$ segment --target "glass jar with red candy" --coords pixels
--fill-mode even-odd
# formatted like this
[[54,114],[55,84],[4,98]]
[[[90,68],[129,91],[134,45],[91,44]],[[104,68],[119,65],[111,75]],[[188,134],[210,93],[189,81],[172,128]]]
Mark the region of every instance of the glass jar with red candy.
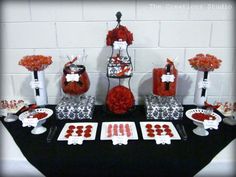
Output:
[[68,94],[72,96],[81,95],[87,92],[90,86],[90,81],[84,65],[74,64],[74,63],[77,59],[76,57],[74,60],[65,64],[63,71],[63,75],[61,81],[62,88],[64,92],[64,93]]
[[176,94],[176,84],[178,71],[176,69],[172,61],[168,59],[167,58],[167,63],[165,67],[166,68],[154,68],[153,71],[153,93],[154,95],[163,96],[175,96]]

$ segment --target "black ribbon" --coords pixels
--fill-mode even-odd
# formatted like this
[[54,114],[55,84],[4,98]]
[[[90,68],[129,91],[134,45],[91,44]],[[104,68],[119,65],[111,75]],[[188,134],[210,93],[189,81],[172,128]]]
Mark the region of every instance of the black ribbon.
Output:
[[[38,81],[38,72],[37,71],[33,71],[34,79],[36,81]],[[36,96],[40,96],[39,88],[35,88]]]
[[[170,66],[171,68],[170,64],[167,64],[166,69],[166,74],[170,74]],[[165,90],[169,90],[170,86],[170,83],[169,82],[165,82]]]
[[[208,76],[208,71],[204,71],[203,82],[206,80],[207,80]],[[204,97],[206,94],[206,88],[202,88],[201,97]]]

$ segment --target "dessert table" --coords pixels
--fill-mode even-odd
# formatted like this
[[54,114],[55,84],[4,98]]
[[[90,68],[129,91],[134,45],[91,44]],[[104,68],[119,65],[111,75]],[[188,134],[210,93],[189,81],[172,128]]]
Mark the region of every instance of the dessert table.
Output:
[[[32,128],[23,128],[22,124],[19,120],[15,122],[9,123],[2,122],[13,138],[23,154],[30,163],[37,168],[40,172],[46,176],[70,176],[74,175],[81,176],[144,176],[177,176],[194,176],[211,161],[214,157],[236,137],[236,128],[222,123],[219,126],[219,130],[211,130],[209,135],[205,137],[201,137],[193,134],[192,129],[196,127],[191,120],[185,117],[180,121],[173,121],[173,123],[182,123],[185,127],[188,137],[188,141],[172,141],[170,145],[156,145],[155,141],[144,141],[142,137],[139,121],[147,121],[146,119],[144,106],[137,106],[134,112],[128,115],[120,116],[108,114],[104,110],[103,106],[95,106],[94,116],[92,120],[79,120],[78,122],[98,122],[98,127],[95,141],[85,141],[82,146],[67,145],[67,143],[57,141],[57,138],[65,123],[70,122],[75,122],[70,120],[57,120],[55,114],[44,124],[48,128],[53,125],[57,125],[58,129],[51,143],[47,143],[46,139],[48,132],[40,135],[34,135],[30,133]],[[129,141],[127,146],[113,146],[111,141],[100,141],[101,123],[105,121],[135,121],[139,137],[139,141]],[[185,111],[195,106],[185,104],[184,109]],[[55,105],[49,105],[48,108],[54,109]]]

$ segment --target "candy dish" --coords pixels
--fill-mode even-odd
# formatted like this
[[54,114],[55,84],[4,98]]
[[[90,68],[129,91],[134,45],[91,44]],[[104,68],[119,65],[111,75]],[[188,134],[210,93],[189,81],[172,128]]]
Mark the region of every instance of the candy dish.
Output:
[[202,109],[191,109],[187,111],[185,113],[188,118],[193,121],[193,122],[197,127],[192,131],[197,135],[201,136],[205,136],[209,135],[209,132],[205,129],[211,128],[209,129],[215,128],[213,129],[218,129],[218,125],[221,121],[222,120],[220,116],[217,114],[213,112],[209,112],[208,110]]
[[[156,140],[158,145],[160,142],[157,142],[164,137],[167,141],[174,140],[179,140],[181,139],[177,131],[172,122],[160,121],[150,121],[146,122],[140,122],[141,129],[143,138],[145,140]],[[164,143],[170,144],[170,141],[169,143],[165,142],[163,142],[160,144],[166,144]]]
[[36,134],[41,134],[47,131],[47,128],[46,128],[42,126],[46,121],[53,113],[54,112],[50,109],[46,108],[39,108],[37,109],[36,109],[24,112],[19,115],[19,120],[23,121],[22,122],[22,126],[24,127],[28,126],[29,127],[33,126],[34,127],[31,132],[33,134],[38,135]]
[[98,123],[84,122],[82,123],[66,123],[63,128],[57,140],[60,141],[67,141],[68,143],[68,145],[75,144],[73,145],[79,144],[79,145],[83,144],[83,141],[86,140],[95,140],[96,136],[96,132]]
[[119,122],[104,122],[102,123],[102,127],[100,139],[103,140],[112,140],[114,146],[115,145],[123,145],[121,144],[127,145],[129,139],[130,140],[138,140],[138,136],[136,127],[134,122],[123,122],[117,121]]

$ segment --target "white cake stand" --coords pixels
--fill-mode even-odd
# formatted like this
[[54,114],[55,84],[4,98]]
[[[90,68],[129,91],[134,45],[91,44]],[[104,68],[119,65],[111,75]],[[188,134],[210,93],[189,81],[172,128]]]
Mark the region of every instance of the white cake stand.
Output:
[[[209,132],[204,128],[203,121],[200,121],[193,118],[192,115],[195,113],[200,113],[207,114],[208,110],[202,109],[191,109],[187,111],[185,112],[187,113],[185,113],[187,117],[193,121],[193,122],[197,127],[194,129],[193,130],[194,133],[199,136],[208,136],[209,134]],[[211,112],[210,115],[214,116],[216,121],[221,122],[222,119],[221,118],[219,115],[213,112]]]
[[[41,134],[47,131],[47,128],[45,127],[43,127],[43,125],[46,121],[53,113],[54,112],[50,109],[44,108],[38,108],[33,111],[33,114],[40,113],[47,113],[47,116],[44,118],[38,120],[37,124],[31,131],[31,133],[36,135]],[[19,121],[20,119],[23,123],[23,120],[29,118],[31,115],[32,117],[32,111],[26,111],[19,115]]]
[[12,113],[7,113],[7,115],[4,119],[5,122],[13,122],[17,120],[18,118],[18,116]]

